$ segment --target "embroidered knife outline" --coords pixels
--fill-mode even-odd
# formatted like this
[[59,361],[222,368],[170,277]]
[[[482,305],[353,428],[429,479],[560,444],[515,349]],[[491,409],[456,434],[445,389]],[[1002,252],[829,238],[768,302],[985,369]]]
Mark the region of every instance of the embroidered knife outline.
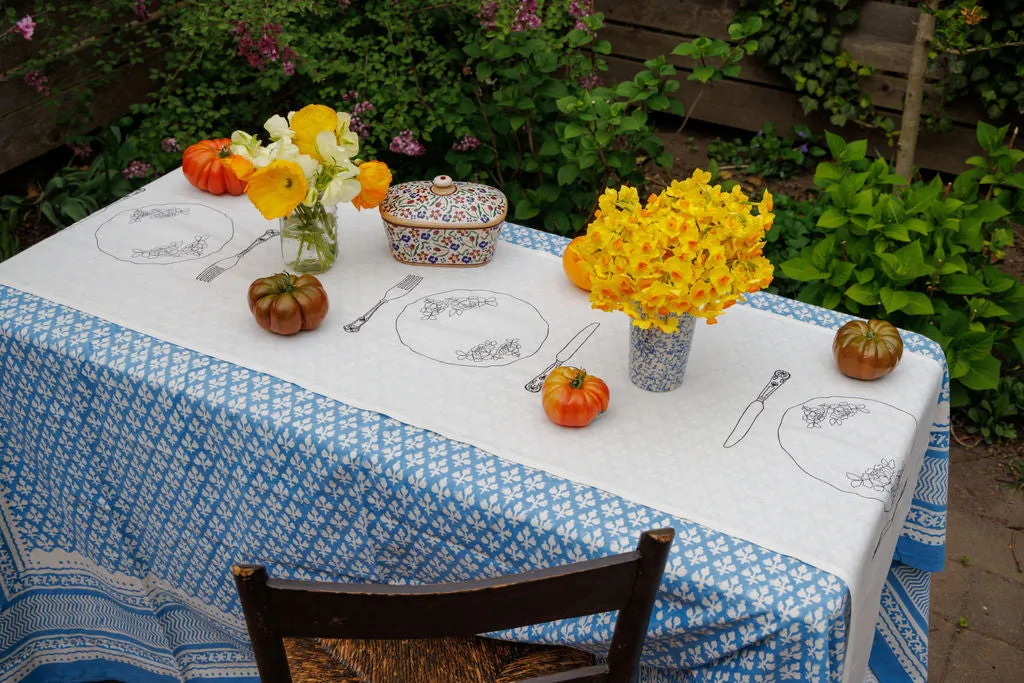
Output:
[[741,441],[749,431],[758,417],[764,409],[764,402],[791,377],[790,373],[784,370],[776,370],[769,381],[754,400],[747,405],[723,445],[726,448],[731,448]]

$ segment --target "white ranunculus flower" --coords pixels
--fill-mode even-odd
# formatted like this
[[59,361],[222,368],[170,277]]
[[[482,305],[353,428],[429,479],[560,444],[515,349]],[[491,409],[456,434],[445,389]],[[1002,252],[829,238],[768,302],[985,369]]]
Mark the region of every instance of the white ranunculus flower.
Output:
[[351,114],[346,112],[337,112],[337,118],[338,120],[335,132],[338,146],[345,150],[348,157],[352,157],[357,155],[359,151],[359,142],[358,135],[350,129],[351,119]]
[[333,179],[326,189],[323,194],[322,203],[328,207],[336,206],[337,204],[351,201],[360,193],[361,189],[359,181],[354,177],[344,177],[340,175]]
[[311,156],[304,154],[297,154],[297,156],[292,160],[299,164],[302,169],[307,181],[311,181],[320,167],[320,162]]
[[339,165],[349,163],[351,155],[347,150],[337,144],[337,139],[333,131],[321,131],[317,136],[315,141],[318,154],[323,158],[324,162],[328,164]]
[[260,142],[258,138],[243,131],[237,130],[231,134],[231,152],[252,161],[259,151],[261,147]]
[[267,120],[264,126],[267,131],[270,135],[271,140],[275,141],[283,139],[291,139],[294,133],[290,128],[288,120],[279,115],[274,115]]

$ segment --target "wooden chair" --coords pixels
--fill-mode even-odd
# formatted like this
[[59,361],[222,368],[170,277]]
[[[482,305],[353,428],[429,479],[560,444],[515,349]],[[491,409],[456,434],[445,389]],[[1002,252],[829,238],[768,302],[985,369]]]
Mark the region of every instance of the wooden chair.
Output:
[[529,679],[529,683],[626,683],[634,680],[652,610],[674,536],[672,528],[644,532],[635,551],[600,559],[508,576],[454,584],[412,585],[343,584],[270,579],[263,565],[233,565],[233,571],[260,675],[263,683],[292,683],[283,638],[416,639],[467,636],[598,613],[619,611],[606,663]]

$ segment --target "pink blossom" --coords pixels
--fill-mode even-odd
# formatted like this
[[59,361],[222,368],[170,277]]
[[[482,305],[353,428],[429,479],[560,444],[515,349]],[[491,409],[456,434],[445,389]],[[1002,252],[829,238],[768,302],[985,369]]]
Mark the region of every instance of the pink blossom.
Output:
[[452,145],[452,149],[455,151],[472,151],[478,148],[481,143],[479,139],[470,135],[466,135]]
[[337,3],[340,9],[344,10],[349,8],[351,4],[352,0],[338,0]]
[[149,19],[150,15],[150,10],[149,6],[151,0],[135,0],[133,11],[136,16],[141,19]]
[[69,143],[68,145],[71,150],[74,157],[79,158],[85,158],[92,154],[93,150],[90,144],[84,144],[80,145],[73,143]]
[[411,130],[406,129],[393,138],[389,148],[392,152],[409,156],[420,156],[426,153],[426,148],[417,140],[413,136]]
[[511,26],[511,32],[519,32],[539,28],[542,24],[541,20],[538,14],[537,0],[521,0],[519,8]]
[[122,170],[122,175],[128,179],[137,179],[146,178],[152,175],[154,171],[153,166],[143,161],[133,160],[128,167]]
[[165,152],[172,153],[180,151],[180,147],[177,141],[174,137],[164,138],[161,142],[161,147]]
[[20,33],[25,40],[31,40],[34,34],[36,24],[30,15],[26,15],[15,24],[12,30],[17,33]]
[[602,79],[596,74],[592,74],[590,75],[579,79],[578,84],[584,89],[588,91],[601,86],[603,83]]
[[50,94],[51,90],[48,84],[48,78],[39,68],[26,72],[24,79],[26,83],[40,94],[45,96]]
[[479,20],[482,28],[492,30],[497,27],[496,20],[496,15],[500,4],[496,1],[482,2],[477,17]]
[[244,58],[250,67],[264,71],[269,63],[279,61],[286,75],[290,76],[294,74],[297,54],[291,47],[282,43],[279,37],[282,30],[281,24],[275,23],[267,23],[260,28],[258,33],[254,33],[244,21],[233,22],[231,32],[237,39],[237,55]]

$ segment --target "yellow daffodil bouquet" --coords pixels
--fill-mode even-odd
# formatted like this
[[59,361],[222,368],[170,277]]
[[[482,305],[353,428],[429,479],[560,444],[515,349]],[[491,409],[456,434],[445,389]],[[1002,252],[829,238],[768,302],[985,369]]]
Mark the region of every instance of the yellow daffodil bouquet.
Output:
[[[271,141],[265,146],[258,137],[242,131],[235,131],[231,137],[231,151],[237,158],[229,158],[233,171],[247,182],[246,195],[266,219],[289,218],[299,240],[295,264],[296,270],[314,270],[318,268],[301,268],[304,247],[312,250],[314,265],[324,270],[332,264],[336,253],[336,233],[325,209],[349,201],[358,209],[375,208],[386,196],[393,175],[383,161],[358,161],[359,137],[351,128],[351,114],[313,103],[285,117],[275,114],[263,125]],[[319,234],[318,226],[328,226],[330,234],[326,236]]]
[[727,193],[718,185],[710,186],[711,174],[698,169],[687,180],[677,181],[642,205],[635,188],[608,189],[599,200],[599,207],[585,237],[578,242],[577,253],[590,276],[592,307],[607,311],[623,310],[638,328],[647,329],[653,326],[669,334],[679,330],[679,317],[685,314],[706,319],[709,325],[746,293],[757,291],[772,282],[773,266],[763,255],[765,234],[774,220],[771,194],[765,191],[761,203],[753,204],[737,186]]

